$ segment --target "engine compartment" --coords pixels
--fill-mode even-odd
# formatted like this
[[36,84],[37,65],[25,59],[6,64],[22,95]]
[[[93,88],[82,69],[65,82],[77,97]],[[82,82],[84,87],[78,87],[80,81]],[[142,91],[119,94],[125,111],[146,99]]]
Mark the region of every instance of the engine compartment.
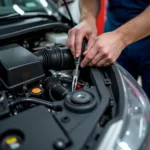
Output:
[[[112,84],[112,78],[115,82],[115,72],[111,66],[106,69],[88,68],[80,69],[80,73],[78,85],[76,91],[72,92],[71,87],[73,75],[74,65],[73,57],[69,49],[65,46],[67,38],[67,34],[59,30],[52,30],[48,31],[43,30],[42,32],[32,32],[29,34],[25,34],[10,40],[7,45],[5,44],[0,46],[0,101],[0,149],[4,150],[7,149],[21,149],[19,150],[28,149],[45,149],[43,150],[52,149],[62,149],[76,150],[81,148],[86,150],[91,149],[96,146],[97,141],[101,139],[101,134],[106,124],[117,115],[116,110],[117,93],[118,87]],[[112,72],[110,77],[107,72]]]
[[[51,34],[46,33],[45,38],[40,36],[40,41],[34,41],[31,46],[27,41],[23,41],[24,44],[20,45],[15,43],[0,47],[0,73],[1,89],[6,89],[5,94],[6,92],[7,97],[14,99],[24,97],[33,97],[43,99],[47,99],[50,101],[57,101],[61,100],[71,91],[71,87],[74,67],[75,67],[73,57],[70,50],[64,45],[67,39],[67,33],[49,33]],[[79,82],[76,90],[79,90],[89,86],[89,83],[79,78]],[[56,38],[59,34],[59,40]],[[25,48],[31,49],[29,50]]]

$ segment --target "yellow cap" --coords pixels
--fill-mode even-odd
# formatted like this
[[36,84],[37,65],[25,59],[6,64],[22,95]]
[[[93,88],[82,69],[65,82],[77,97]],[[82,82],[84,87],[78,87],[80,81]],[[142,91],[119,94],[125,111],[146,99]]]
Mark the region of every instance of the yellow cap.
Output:
[[17,142],[17,138],[15,137],[11,137],[7,139],[6,138],[6,142],[5,140],[6,144],[11,145],[9,144],[16,143]]
[[33,90],[32,88],[32,93],[35,94],[39,94],[41,91],[41,89],[39,88],[34,88]]

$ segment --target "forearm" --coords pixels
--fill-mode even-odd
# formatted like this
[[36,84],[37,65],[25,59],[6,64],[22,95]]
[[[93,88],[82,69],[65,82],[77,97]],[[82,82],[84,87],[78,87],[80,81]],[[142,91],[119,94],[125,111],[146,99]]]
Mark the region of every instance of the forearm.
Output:
[[124,41],[125,45],[128,46],[128,45],[141,39],[150,35],[150,5],[145,11],[135,18],[125,24],[116,30],[114,31],[117,33],[119,33]]
[[88,20],[88,18],[92,18],[92,19],[96,20],[97,17],[100,9],[100,0],[79,0],[79,4],[81,16],[80,19],[81,21],[87,18]]

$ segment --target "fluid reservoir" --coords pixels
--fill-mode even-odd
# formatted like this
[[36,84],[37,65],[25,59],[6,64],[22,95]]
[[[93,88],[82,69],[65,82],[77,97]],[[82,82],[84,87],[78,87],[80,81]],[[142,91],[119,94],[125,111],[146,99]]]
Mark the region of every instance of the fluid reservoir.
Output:
[[67,41],[68,35],[67,33],[46,33],[46,38],[48,42],[57,44],[61,44],[66,45]]

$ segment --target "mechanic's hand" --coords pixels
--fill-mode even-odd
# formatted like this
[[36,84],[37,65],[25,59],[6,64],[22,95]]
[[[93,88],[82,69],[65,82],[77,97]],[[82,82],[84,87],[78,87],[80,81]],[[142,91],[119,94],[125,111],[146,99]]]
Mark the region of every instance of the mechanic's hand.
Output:
[[85,57],[83,61],[81,63],[81,67],[85,67],[86,65],[93,66],[107,66],[115,62],[116,60],[119,56],[122,50],[126,47],[123,39],[121,35],[121,34],[118,33],[114,31],[112,32],[105,33],[97,37],[94,44],[93,45],[90,49],[84,52]]
[[83,38],[84,38],[85,36],[88,41],[87,50],[91,49],[91,46],[92,48],[94,41],[95,43],[95,39],[97,35],[96,21],[94,19],[90,18],[90,19],[82,21],[82,22],[73,28],[69,31],[68,36],[67,46],[70,48],[73,55],[74,56],[79,57],[81,54],[81,50]]

